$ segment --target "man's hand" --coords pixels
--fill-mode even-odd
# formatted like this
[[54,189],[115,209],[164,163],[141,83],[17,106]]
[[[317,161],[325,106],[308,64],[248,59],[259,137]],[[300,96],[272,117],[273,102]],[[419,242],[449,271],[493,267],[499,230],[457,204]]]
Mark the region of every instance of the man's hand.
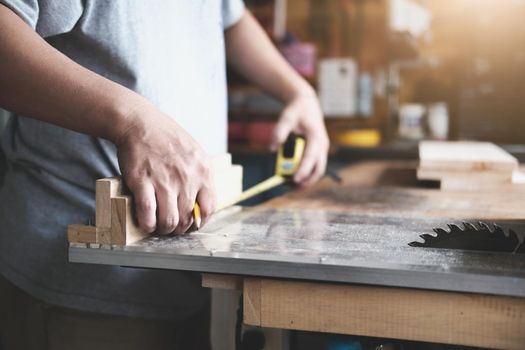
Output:
[[291,100],[283,111],[273,133],[271,148],[275,151],[280,145],[284,143],[291,132],[304,136],[306,140],[306,148],[299,168],[294,176],[294,180],[297,184],[304,185],[309,185],[315,182],[324,175],[326,168],[329,140],[323,120],[323,117],[317,96],[313,93],[299,95]]
[[287,104],[276,127],[271,146],[275,149],[285,141],[290,132],[300,134],[306,138],[306,149],[299,169],[293,180],[300,185],[309,185],[319,179],[325,172],[329,142],[318,100],[313,89],[283,58],[251,14],[247,11],[238,22],[226,30],[225,38],[227,58],[230,66],[269,93]]
[[159,234],[184,233],[193,225],[193,209],[195,201],[199,203],[203,223],[215,210],[215,198],[209,157],[194,139],[174,121],[151,105],[146,104],[132,111],[128,118],[132,121],[121,137],[116,142],[120,167],[126,184],[133,193],[136,213],[140,228],[150,233],[156,230]]

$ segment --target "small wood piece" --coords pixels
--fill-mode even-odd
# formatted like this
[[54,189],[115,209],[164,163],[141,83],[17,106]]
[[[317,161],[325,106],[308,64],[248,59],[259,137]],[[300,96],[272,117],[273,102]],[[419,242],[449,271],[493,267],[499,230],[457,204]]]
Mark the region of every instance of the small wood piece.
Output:
[[225,170],[229,169],[232,165],[232,157],[230,153],[225,153],[221,154],[218,154],[211,157],[211,168],[213,173],[221,173],[223,169],[224,170]]
[[111,215],[112,219],[111,228],[112,244],[119,245],[125,245],[130,244],[147,237],[149,235],[140,229],[134,221],[132,213],[132,197],[122,195],[111,198]]
[[68,225],[67,235],[69,243],[96,243],[96,228],[93,226],[83,225],[77,224]]
[[217,203],[220,205],[223,203],[229,202],[231,199],[237,197],[242,191],[243,168],[239,165],[230,165],[227,167],[222,167],[219,171],[215,171],[213,175],[216,192]]
[[244,281],[244,321],[248,324],[257,326],[380,337],[494,348],[522,349],[525,342],[525,299],[519,298],[462,293],[338,284],[318,283],[249,278]]
[[104,244],[112,244],[111,237],[111,226],[112,222],[111,211],[111,198],[116,196],[122,192],[122,183],[121,179],[117,177],[107,178],[96,180],[96,221],[97,243]]
[[243,297],[244,323],[255,326],[263,326],[261,319],[261,279],[257,278],[244,278]]
[[202,276],[202,287],[209,288],[217,289],[236,290],[242,290],[243,286],[243,278],[239,276],[203,273]]

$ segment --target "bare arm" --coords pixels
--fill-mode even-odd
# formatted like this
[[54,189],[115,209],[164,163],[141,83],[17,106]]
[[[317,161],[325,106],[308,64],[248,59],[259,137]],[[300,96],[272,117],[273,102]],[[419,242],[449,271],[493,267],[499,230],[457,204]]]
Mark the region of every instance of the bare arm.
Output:
[[149,233],[156,229],[162,233],[186,231],[192,223],[191,212],[197,197],[205,219],[214,209],[214,191],[212,187],[207,156],[197,143],[174,121],[136,93],[80,66],[50,46],[11,10],[0,3],[0,107],[69,129],[110,140],[117,145],[119,161],[124,179],[134,194],[139,225]]
[[[73,130],[114,141],[120,137],[121,130],[125,127],[128,107],[124,101],[137,98],[133,92],[94,73],[77,64],[49,45],[16,15],[4,5],[0,5],[0,86],[0,105],[4,108]],[[111,129],[107,127],[108,121],[117,127]]]
[[285,141],[290,132],[302,134],[306,137],[307,145],[302,163],[294,179],[299,184],[311,184],[324,174],[329,143],[320,107],[314,90],[283,58],[263,30],[250,13],[246,11],[241,19],[234,25],[226,31],[226,46],[228,63],[237,71],[286,104],[274,132],[272,144],[273,149]]

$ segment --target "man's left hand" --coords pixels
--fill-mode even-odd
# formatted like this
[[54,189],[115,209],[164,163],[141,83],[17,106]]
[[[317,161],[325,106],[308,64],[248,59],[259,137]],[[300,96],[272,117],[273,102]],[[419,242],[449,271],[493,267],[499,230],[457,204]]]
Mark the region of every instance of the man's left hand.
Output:
[[329,140],[324,123],[323,116],[317,96],[313,93],[303,94],[293,98],[285,107],[274,130],[271,145],[272,150],[276,150],[279,146],[285,142],[290,133],[292,132],[305,137],[306,141],[306,146],[302,161],[294,177],[294,182],[302,186],[311,185],[322,177],[326,170],[327,158],[329,146]]

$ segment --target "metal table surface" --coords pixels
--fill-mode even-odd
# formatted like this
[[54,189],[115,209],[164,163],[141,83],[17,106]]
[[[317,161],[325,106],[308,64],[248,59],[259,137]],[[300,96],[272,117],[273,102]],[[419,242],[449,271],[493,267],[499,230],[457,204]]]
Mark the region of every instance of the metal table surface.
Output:
[[[397,287],[404,287],[525,297],[525,255],[516,254],[409,247],[407,243],[419,239],[420,234],[431,233],[433,227],[444,227],[450,220],[439,218],[414,218],[374,215],[354,215],[350,212],[298,209],[234,208],[219,215],[198,232],[182,236],[152,237],[124,247],[95,247],[72,245],[69,249],[70,262],[117,265],[133,267],[168,269],[331,282],[353,283]],[[525,223],[509,222],[503,224],[520,232],[525,232]]]

